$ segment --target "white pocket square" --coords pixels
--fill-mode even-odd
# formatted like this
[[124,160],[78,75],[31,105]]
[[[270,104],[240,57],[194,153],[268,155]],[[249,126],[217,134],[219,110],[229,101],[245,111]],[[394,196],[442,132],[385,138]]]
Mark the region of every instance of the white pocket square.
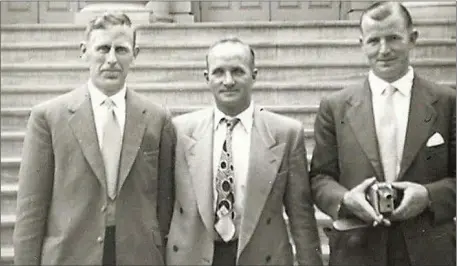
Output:
[[426,144],[427,147],[431,147],[443,144],[444,142],[444,140],[441,134],[437,132],[431,136],[428,140]]

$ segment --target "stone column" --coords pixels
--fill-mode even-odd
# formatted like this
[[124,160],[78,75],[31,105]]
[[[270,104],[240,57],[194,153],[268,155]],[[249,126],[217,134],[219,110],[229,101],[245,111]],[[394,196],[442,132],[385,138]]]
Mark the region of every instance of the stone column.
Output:
[[174,22],[179,23],[194,23],[195,19],[194,15],[192,11],[192,1],[172,1],[174,2],[170,2],[171,6],[171,15],[173,16]]
[[171,6],[172,2],[166,1],[160,1],[155,0],[151,1],[148,1],[145,7],[150,13],[150,22],[173,22],[173,18],[170,14]]
[[127,1],[121,2],[111,1],[90,1],[81,11],[74,14],[74,24],[87,24],[91,19],[97,15],[100,15],[106,12],[112,11],[123,12],[129,16],[132,21],[133,25],[149,24],[150,18],[149,20],[150,13],[145,6],[146,1]]

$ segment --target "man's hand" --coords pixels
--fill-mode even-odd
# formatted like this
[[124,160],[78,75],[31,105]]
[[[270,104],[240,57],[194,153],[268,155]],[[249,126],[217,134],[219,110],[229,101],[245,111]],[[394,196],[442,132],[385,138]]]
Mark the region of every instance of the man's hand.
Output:
[[371,205],[366,199],[366,189],[376,182],[376,177],[371,178],[367,179],[346,193],[343,198],[343,203],[346,208],[359,218],[369,223],[371,223],[375,226],[383,222],[383,216],[377,213]]
[[400,204],[392,213],[389,220],[396,221],[400,221],[409,219],[415,217],[421,213],[429,204],[429,197],[427,189],[423,185],[415,183],[409,182],[393,182],[392,185],[395,189],[403,190],[403,198]]

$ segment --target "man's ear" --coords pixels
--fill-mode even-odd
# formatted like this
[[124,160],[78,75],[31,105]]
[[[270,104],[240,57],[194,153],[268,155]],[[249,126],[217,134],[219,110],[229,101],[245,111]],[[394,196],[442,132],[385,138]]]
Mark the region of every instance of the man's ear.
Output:
[[255,80],[257,76],[258,72],[258,69],[256,68],[254,68],[252,72],[252,79]]
[[417,29],[412,29],[412,30],[409,37],[410,38],[410,42],[414,44],[416,44],[417,40],[419,36],[419,33]]
[[137,44],[134,48],[133,52],[133,56],[136,58],[138,55],[140,51],[140,49],[138,45]]
[[204,70],[204,73],[203,73],[206,80],[207,81],[209,81],[209,75],[208,70]]
[[86,58],[87,45],[86,42],[82,41],[80,44],[80,57],[84,59]]

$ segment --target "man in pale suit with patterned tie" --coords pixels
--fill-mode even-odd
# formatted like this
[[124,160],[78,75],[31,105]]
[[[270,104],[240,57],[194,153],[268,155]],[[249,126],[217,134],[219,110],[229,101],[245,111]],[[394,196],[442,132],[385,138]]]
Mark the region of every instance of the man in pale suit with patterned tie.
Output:
[[[455,90],[441,86],[422,78],[410,64],[409,53],[416,43],[418,32],[414,29],[409,11],[398,2],[375,3],[363,12],[360,23],[362,49],[368,59],[371,69],[363,83],[349,87],[327,97],[321,101],[315,124],[315,136],[316,144],[311,165],[311,179],[313,195],[317,206],[335,219],[333,228],[328,230],[330,245],[330,265],[455,265],[455,244],[452,237],[454,229],[453,218],[456,214],[455,195],[456,186],[455,127]],[[382,215],[375,210],[365,197],[367,189],[377,181],[390,183],[398,191],[399,203],[391,214]]]
[[105,14],[92,20],[86,30],[85,39],[81,44],[81,55],[89,66],[90,78],[86,84],[68,93],[34,107],[28,123],[19,175],[18,207],[14,235],[15,265],[164,265],[165,237],[168,231],[173,201],[173,166],[175,143],[175,134],[170,115],[165,109],[149,101],[127,87],[125,80],[131,66],[139,51],[136,42],[136,34],[129,18],[123,14]]
[[178,136],[175,171],[176,198],[167,247],[167,263],[173,265],[293,265],[293,255],[286,224],[283,215],[283,207],[288,216],[291,232],[296,248],[297,261],[301,265],[322,265],[320,245],[309,184],[303,127],[298,121],[269,112],[255,105],[252,100],[252,88],[257,76],[254,53],[250,47],[236,38],[219,40],[210,47],[207,57],[206,79],[215,101],[215,106],[178,117],[174,120]]

